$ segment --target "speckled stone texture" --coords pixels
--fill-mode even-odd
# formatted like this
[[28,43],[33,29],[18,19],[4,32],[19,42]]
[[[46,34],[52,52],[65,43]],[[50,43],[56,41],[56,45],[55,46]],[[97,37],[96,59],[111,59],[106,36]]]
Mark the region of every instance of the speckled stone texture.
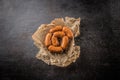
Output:
[[[0,80],[111,80],[109,79],[116,80],[120,80],[120,25],[120,0],[0,0]],[[80,17],[81,19],[81,35],[75,39],[77,45],[81,46],[81,56],[76,62],[69,66],[65,68],[61,68],[54,66],[50,66],[41,61],[36,59],[35,56],[38,50],[34,45],[31,36],[33,34],[40,24],[48,23],[55,18],[60,17],[66,17],[64,16],[76,17],[74,18]]]

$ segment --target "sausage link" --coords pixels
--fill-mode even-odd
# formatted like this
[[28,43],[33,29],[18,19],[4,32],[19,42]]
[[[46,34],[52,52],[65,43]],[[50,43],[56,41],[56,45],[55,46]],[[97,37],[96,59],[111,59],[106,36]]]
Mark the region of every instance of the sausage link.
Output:
[[52,45],[57,46],[59,45],[59,41],[58,41],[57,37],[53,36],[52,37]]
[[53,35],[56,37],[60,37],[61,38],[66,35],[65,34],[63,31],[57,31],[56,33],[55,31]]
[[66,49],[67,46],[69,41],[68,36],[64,36],[62,39],[61,46],[63,49]]
[[52,45],[51,44],[48,48],[49,51],[52,52],[57,52],[58,53],[63,51],[61,47],[59,46],[60,47],[56,47]]
[[51,45],[51,41],[52,33],[47,33],[46,37],[45,38],[45,46],[47,46],[47,47]]
[[73,34],[71,30],[67,27],[63,27],[63,30],[69,38],[72,38],[73,36]]
[[51,29],[50,30],[49,32],[53,33],[54,32],[58,31],[62,31],[62,26],[57,26]]

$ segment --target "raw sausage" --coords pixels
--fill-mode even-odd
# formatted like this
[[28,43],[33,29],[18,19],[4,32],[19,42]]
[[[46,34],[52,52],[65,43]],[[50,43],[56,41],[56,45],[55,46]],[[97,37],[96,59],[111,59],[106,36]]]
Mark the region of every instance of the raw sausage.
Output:
[[59,40],[58,42],[57,36],[56,38],[53,34],[52,39],[52,45],[57,46],[59,45]]
[[71,30],[67,27],[63,27],[63,30],[69,38],[72,38],[73,36],[73,34]]
[[46,37],[45,38],[45,46],[47,46],[47,47],[51,45],[51,41],[52,33],[47,33]]
[[56,37],[63,38],[61,37],[65,36],[65,33],[62,31],[57,31],[56,33],[55,31],[53,35]]
[[64,36],[62,39],[61,46],[63,49],[66,49],[67,46],[69,41],[68,36]]
[[57,52],[58,53],[63,51],[61,47],[59,46],[60,47],[56,47],[52,45],[51,44],[48,48],[49,51],[52,52]]
[[62,26],[57,26],[51,29],[50,30],[49,32],[53,33],[54,32],[58,31],[62,31]]

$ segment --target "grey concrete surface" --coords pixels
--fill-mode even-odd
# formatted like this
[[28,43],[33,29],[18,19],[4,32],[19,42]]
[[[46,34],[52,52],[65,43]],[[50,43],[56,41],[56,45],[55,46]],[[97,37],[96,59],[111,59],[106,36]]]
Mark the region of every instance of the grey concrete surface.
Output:
[[[119,78],[120,72],[120,38],[120,1],[118,0],[0,0],[0,80],[104,80],[109,79],[120,80],[120,76]],[[38,49],[33,45],[33,41],[31,37],[31,35],[35,32],[39,25],[43,24],[44,23],[48,23],[55,18],[62,17],[66,17],[64,16],[74,17],[78,18],[79,17],[82,19],[80,27],[81,34],[79,37],[75,38],[76,44],[81,46],[81,54],[79,58],[76,62],[69,66],[65,68],[61,68],[54,66],[50,66],[41,61],[36,59],[35,56],[38,51]]]

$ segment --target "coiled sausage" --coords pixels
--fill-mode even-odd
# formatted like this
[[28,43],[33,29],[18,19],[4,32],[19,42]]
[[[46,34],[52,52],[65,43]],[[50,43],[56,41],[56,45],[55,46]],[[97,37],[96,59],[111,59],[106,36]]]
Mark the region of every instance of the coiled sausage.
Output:
[[53,28],[49,30],[49,31],[45,38],[45,46],[47,46],[49,51],[51,52],[58,53],[59,53],[66,49],[69,43],[69,39],[73,38],[73,34],[72,31],[67,27],[57,26]]

